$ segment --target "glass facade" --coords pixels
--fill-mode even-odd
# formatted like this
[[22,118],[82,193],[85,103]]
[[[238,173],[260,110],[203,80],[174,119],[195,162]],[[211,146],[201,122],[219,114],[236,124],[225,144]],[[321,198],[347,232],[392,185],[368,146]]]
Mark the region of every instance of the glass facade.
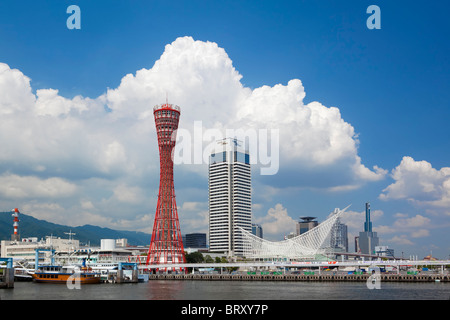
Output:
[[222,162],[226,162],[226,152],[223,152],[219,153],[211,154],[210,159],[210,164],[220,163]]
[[244,153],[236,151],[234,153],[234,162],[239,162],[247,164],[251,164],[249,162],[249,154]]
[[[246,164],[250,164],[250,159],[249,154],[240,152],[238,151],[234,151],[232,157],[233,155],[233,162],[240,162]],[[219,152],[221,153],[217,153],[211,154],[210,159],[210,164],[220,163],[223,162],[227,162],[227,152]]]
[[185,243],[184,243],[186,248],[206,248],[207,246],[206,233],[192,233],[190,234],[186,234],[185,237]]

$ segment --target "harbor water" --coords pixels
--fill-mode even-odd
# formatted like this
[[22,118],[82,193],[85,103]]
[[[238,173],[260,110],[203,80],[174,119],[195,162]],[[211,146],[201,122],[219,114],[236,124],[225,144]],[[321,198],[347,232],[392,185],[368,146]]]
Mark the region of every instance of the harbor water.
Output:
[[309,282],[305,281],[297,282],[271,281],[201,281],[154,280],[146,282],[136,283],[110,284],[106,283],[81,285],[80,289],[70,288],[64,284],[43,284],[32,282],[16,282],[13,289],[0,289],[0,300],[7,300],[222,300],[256,300],[260,301],[267,300],[450,300],[450,283],[436,282],[417,283],[393,282],[381,282],[378,288],[369,288],[365,282]]

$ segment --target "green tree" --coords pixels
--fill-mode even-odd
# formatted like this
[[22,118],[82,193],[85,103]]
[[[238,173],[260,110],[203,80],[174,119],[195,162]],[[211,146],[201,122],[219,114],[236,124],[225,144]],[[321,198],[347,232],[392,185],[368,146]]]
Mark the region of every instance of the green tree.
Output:
[[200,263],[204,261],[204,257],[203,257],[202,253],[198,252],[191,252],[193,253],[185,254],[187,264],[188,263]]

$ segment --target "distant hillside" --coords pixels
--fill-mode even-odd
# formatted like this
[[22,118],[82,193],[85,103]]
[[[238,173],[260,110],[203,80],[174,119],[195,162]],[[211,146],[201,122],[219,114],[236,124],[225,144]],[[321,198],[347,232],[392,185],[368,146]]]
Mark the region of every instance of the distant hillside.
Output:
[[[80,241],[80,245],[89,243],[93,246],[99,246],[102,239],[115,239],[126,238],[129,245],[149,245],[152,235],[141,232],[127,231],[122,231],[90,225],[86,225],[78,227],[72,227],[51,223],[44,220],[40,220],[25,214],[19,214],[19,231],[21,238],[32,237],[36,237],[40,239],[51,235],[55,237],[68,238],[68,235],[64,233],[70,231],[76,234],[73,238]],[[10,240],[13,232],[13,223],[12,212],[0,212],[0,240]]]

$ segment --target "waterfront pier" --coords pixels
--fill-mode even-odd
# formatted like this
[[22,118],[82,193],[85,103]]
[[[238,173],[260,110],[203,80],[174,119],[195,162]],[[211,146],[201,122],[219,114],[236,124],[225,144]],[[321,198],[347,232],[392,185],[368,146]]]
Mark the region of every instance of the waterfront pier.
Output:
[[[450,275],[447,269],[450,264],[450,260],[437,261],[409,260],[383,261],[333,261],[311,262],[252,262],[230,263],[216,263],[184,264],[174,267],[194,270],[190,274],[180,273],[160,273],[155,270],[164,270],[168,265],[141,265],[138,267],[150,273],[149,280],[205,280],[216,281],[220,280],[227,281],[367,281],[371,277],[375,277],[381,281],[388,282],[450,282]],[[433,271],[426,271],[420,272],[411,270],[419,268],[423,266],[434,267]],[[213,272],[198,272],[203,269],[217,270]],[[239,270],[232,272],[221,272],[231,268]],[[386,272],[387,269],[392,271]]]
[[[137,283],[138,281],[138,271],[137,264],[135,263],[127,263],[119,262],[118,266],[117,275],[115,281],[115,283]],[[128,277],[125,276],[123,267],[125,266],[132,266],[131,275]]]
[[[153,274],[149,275],[149,281],[154,280],[192,280],[215,281],[309,281],[313,282],[338,281],[367,282],[371,276],[371,274],[338,274],[336,275],[330,274],[250,274],[242,274]],[[450,282],[450,275],[434,274],[424,275],[398,274],[379,274],[379,280],[383,282]]]
[[12,258],[0,258],[0,262],[6,262],[6,266],[2,268],[0,268],[0,288],[14,288],[14,271]]

